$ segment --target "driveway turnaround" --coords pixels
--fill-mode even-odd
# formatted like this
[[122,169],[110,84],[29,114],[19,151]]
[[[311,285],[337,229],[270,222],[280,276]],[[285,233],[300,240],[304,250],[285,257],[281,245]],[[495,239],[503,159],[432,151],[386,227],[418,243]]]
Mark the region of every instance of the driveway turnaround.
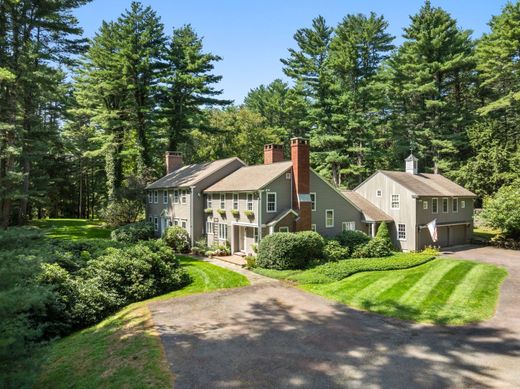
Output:
[[[184,297],[150,304],[154,320],[161,337],[177,388],[333,388],[352,387],[445,388],[490,387],[509,388],[518,387],[520,383],[520,253],[486,248],[475,249],[470,247],[456,250],[446,255],[497,263],[507,267],[510,274],[504,283],[498,311],[496,317],[479,325],[459,327],[446,327],[416,324],[356,310],[276,281],[256,275],[251,276],[252,286]],[[247,274],[252,274],[227,263],[222,265]]]

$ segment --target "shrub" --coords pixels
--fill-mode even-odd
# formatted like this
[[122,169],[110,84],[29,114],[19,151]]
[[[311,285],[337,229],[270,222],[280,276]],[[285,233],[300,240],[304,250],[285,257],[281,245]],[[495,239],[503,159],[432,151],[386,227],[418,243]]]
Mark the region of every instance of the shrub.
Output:
[[166,231],[162,239],[166,242],[166,244],[172,248],[174,252],[183,253],[189,253],[190,249],[190,238],[188,232],[183,228],[178,226],[174,226],[166,229]]
[[437,256],[439,255],[439,251],[437,248],[430,246],[428,246],[424,248],[421,253],[426,255]]
[[246,256],[245,258],[246,264],[246,268],[251,269],[255,267],[256,267],[256,257],[252,256]]
[[324,258],[328,261],[337,261],[348,258],[350,253],[348,247],[341,246],[339,242],[335,240],[329,240],[326,244],[323,250]]
[[302,269],[313,259],[322,257],[324,244],[324,240],[317,232],[307,232],[292,233],[286,232],[270,234],[260,242],[258,255],[256,263],[259,267],[269,268],[281,270],[290,269]]
[[376,238],[382,239],[388,241],[391,245],[391,239],[389,230],[387,224],[384,222],[382,222],[378,228],[376,236]]
[[115,241],[127,243],[134,243],[140,240],[148,240],[154,238],[154,227],[152,223],[146,222],[143,221],[122,226],[112,231],[111,235],[111,239]]
[[17,248],[23,245],[27,245],[29,241],[33,241],[41,239],[43,235],[42,231],[36,227],[29,227],[12,227],[5,230],[0,229],[0,250],[9,250]]
[[515,181],[512,185],[504,186],[498,190],[496,194],[490,198],[484,200],[484,207],[481,216],[487,226],[501,230],[506,238],[520,239],[520,208],[518,205],[520,197],[520,179]]
[[101,213],[102,218],[112,227],[116,227],[136,222],[144,213],[144,204],[143,199],[131,199],[121,198],[110,203]]
[[356,248],[369,242],[370,241],[370,237],[361,231],[353,230],[342,231],[344,232],[337,236],[337,239],[342,246],[348,248],[350,252],[353,252]]
[[194,255],[204,255],[205,252],[209,250],[209,247],[208,247],[206,238],[203,237],[196,241],[191,249],[191,253]]
[[367,244],[357,247],[352,254],[352,258],[365,258],[386,257],[392,255],[391,243],[383,239],[376,237],[368,242]]

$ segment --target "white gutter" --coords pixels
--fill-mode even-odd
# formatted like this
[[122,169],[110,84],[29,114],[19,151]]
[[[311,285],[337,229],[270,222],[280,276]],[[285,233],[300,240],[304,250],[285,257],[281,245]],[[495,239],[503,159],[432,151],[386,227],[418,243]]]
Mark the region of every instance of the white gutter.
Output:
[[262,223],[262,210],[261,212],[262,206],[262,190],[259,190],[258,193],[259,193],[259,197],[257,206],[258,216],[258,243],[261,241],[262,237],[262,227],[261,229]]
[[190,189],[190,219],[191,217],[190,224],[190,228],[191,246],[195,245],[194,244],[194,192],[195,186],[191,186]]

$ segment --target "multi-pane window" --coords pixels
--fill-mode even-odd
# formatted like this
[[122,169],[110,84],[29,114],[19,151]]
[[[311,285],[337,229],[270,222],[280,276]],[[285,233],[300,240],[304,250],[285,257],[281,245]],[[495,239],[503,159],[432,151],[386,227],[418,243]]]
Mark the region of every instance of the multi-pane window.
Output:
[[186,204],[187,202],[187,192],[186,190],[182,190],[181,193],[181,202],[182,204]]
[[163,204],[168,204],[168,193],[165,189],[163,192]]
[[428,209],[428,201],[423,201],[423,209],[426,210]]
[[156,217],[154,217],[154,229],[156,232],[157,230],[158,232],[159,226],[158,218]]
[[151,203],[149,204],[153,203],[153,194],[150,190],[148,193],[148,203]]
[[449,205],[448,198],[443,198],[442,201],[442,212],[444,213],[448,213],[449,211]]
[[400,209],[400,195],[398,194],[392,194],[391,197],[391,209],[395,209],[396,210]]
[[227,224],[221,223],[219,223],[218,235],[218,239],[223,240],[227,240],[228,238],[228,228]]
[[267,193],[267,212],[276,212],[277,208],[276,193]]
[[238,210],[239,208],[239,194],[237,193],[233,193],[233,209]]
[[312,231],[316,232],[317,226],[316,228],[316,224],[311,224],[311,231]]
[[259,239],[258,232],[258,228],[253,228],[253,232],[254,242],[257,243],[258,243]]
[[401,240],[406,240],[406,225],[404,224],[398,224],[398,239]]
[[211,221],[207,221],[206,224],[206,234],[213,234],[214,232],[214,223]]
[[207,208],[212,208],[212,194],[208,194],[210,195],[207,195],[206,202]]
[[312,211],[316,211],[316,193],[312,192],[314,193],[310,193],[311,203],[311,207]]
[[222,193],[220,195],[220,209],[225,209],[225,195],[226,194]]
[[466,207],[466,203],[465,200],[461,200],[460,203],[461,208],[464,209]]
[[158,202],[158,192],[156,189],[153,193],[154,199],[154,203],[157,204]]
[[187,228],[187,221],[186,219],[182,219],[181,222],[181,227],[185,229]]
[[436,198],[432,198],[432,213],[436,214],[437,212],[438,214],[438,199]]
[[347,222],[342,222],[342,231],[346,231],[348,230],[352,231],[355,230],[355,222],[353,221],[349,221]]
[[376,197],[382,197],[382,191],[381,189],[377,189],[376,192]]
[[177,189],[176,188],[173,192],[173,202],[174,204],[178,204],[179,202],[179,190]]
[[332,209],[327,209],[325,212],[325,224],[327,228],[331,228],[334,227],[334,210]]
[[289,227],[285,226],[281,227],[279,227],[279,232],[289,232]]
[[247,210],[252,211],[253,211],[253,195],[254,194],[250,193],[248,194],[247,195]]
[[452,201],[452,211],[453,213],[457,213],[458,211],[458,200],[457,198],[453,198]]

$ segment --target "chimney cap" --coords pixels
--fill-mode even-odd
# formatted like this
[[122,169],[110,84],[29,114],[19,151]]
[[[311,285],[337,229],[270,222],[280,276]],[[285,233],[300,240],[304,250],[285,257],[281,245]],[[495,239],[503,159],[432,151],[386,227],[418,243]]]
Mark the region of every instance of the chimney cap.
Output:
[[291,145],[295,145],[299,144],[303,145],[307,145],[309,144],[309,140],[308,138],[298,137],[293,137],[295,138],[291,138]]

